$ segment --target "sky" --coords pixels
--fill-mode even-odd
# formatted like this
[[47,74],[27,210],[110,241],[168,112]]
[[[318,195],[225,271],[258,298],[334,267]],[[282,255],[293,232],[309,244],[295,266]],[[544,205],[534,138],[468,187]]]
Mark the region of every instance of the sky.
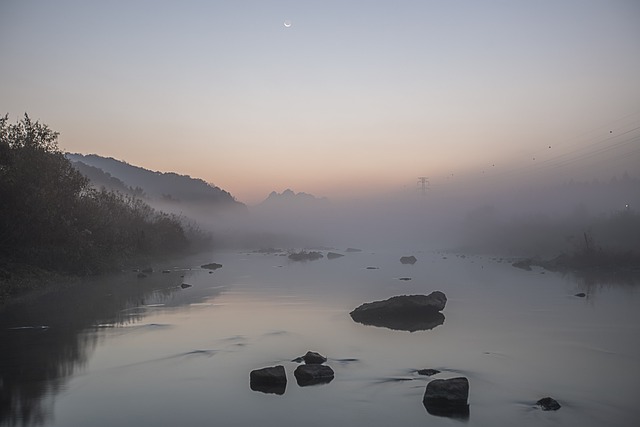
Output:
[[640,174],[640,2],[635,0],[447,1],[278,1],[260,0],[208,1],[0,0],[0,112],[15,121],[25,113],[60,132],[59,147],[65,151],[108,156],[153,170],[177,172],[201,178],[230,192],[240,201],[253,204],[287,188],[329,198],[349,198],[369,194],[416,190],[418,176],[429,177],[430,191],[443,191],[480,182],[505,183],[535,179],[608,179],[625,171]]

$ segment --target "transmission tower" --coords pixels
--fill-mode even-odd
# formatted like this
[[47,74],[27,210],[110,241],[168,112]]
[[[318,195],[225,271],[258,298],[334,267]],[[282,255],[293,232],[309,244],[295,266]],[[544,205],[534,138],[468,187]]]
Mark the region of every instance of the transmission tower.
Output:
[[429,182],[427,177],[418,177],[418,185],[420,185],[420,190],[422,195],[425,196],[426,196],[426,191],[428,190],[429,186]]

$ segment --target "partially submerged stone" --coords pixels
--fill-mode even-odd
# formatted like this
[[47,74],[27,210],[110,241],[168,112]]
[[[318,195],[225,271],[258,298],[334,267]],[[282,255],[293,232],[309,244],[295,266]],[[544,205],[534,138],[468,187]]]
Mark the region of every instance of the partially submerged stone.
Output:
[[295,360],[297,360],[304,361],[305,364],[322,364],[326,362],[327,358],[316,352],[308,351],[305,355]]
[[451,417],[468,418],[469,414],[468,396],[469,394],[469,383],[467,378],[463,377],[434,380],[428,383],[425,392],[423,399],[423,403],[428,412],[434,415]]
[[436,374],[440,373],[440,371],[435,369],[421,369],[416,372],[420,375],[428,376],[432,376]]
[[192,285],[185,283],[183,283],[180,285],[182,289],[184,289],[192,287]]
[[294,372],[295,377],[299,386],[305,386],[329,383],[334,379],[334,372],[331,367],[325,365],[315,364],[306,364],[298,366]]
[[334,259],[342,257],[344,257],[344,255],[339,253],[332,252],[328,252],[327,255],[327,259]]
[[414,264],[417,262],[417,258],[414,256],[404,256],[400,258],[400,262],[403,264]]
[[316,251],[305,252],[307,251],[300,251],[300,252],[289,254],[288,258],[294,261],[310,261],[319,259],[324,257],[325,256],[321,253]]
[[222,264],[216,263],[211,263],[202,265],[201,264],[201,268],[206,269],[215,270],[221,268],[222,268]]
[[544,411],[553,411],[557,410],[561,408],[561,405],[554,399],[550,397],[544,397],[536,402],[536,405],[540,406],[540,408]]
[[411,332],[431,329],[444,323],[444,316],[440,311],[444,309],[447,299],[444,293],[437,290],[428,295],[409,295],[395,296],[386,300],[362,304],[350,313],[353,320],[366,325],[379,326],[397,330],[403,330]]
[[272,367],[267,367],[251,371],[250,376],[250,388],[255,391],[259,391],[264,393],[279,394],[279,395],[284,394],[286,387],[287,380],[284,366],[280,365]]

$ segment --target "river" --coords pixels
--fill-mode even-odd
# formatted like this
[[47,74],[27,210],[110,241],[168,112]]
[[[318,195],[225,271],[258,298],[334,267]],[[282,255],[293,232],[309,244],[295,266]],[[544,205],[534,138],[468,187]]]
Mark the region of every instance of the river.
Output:
[[[296,263],[279,254],[212,252],[157,266],[145,279],[132,272],[91,279],[58,290],[12,303],[0,309],[0,425],[61,427],[214,425],[223,426],[429,425],[510,426],[640,426],[640,298],[637,284],[579,280],[534,268],[531,272],[515,268],[504,259],[433,252],[365,251],[337,258]],[[444,324],[429,330],[411,332],[358,324],[348,314],[362,303],[404,294],[427,294],[438,289],[447,295]],[[421,402],[429,380],[466,376],[470,384],[468,417],[454,418],[431,415]],[[292,360],[310,350],[326,355],[336,377],[329,384],[300,387],[292,374],[298,364]],[[251,370],[280,364],[285,367],[288,381],[284,395],[264,393],[249,388]],[[541,411],[534,402],[549,395],[563,406],[557,411]],[[425,368],[438,369],[441,373],[426,378],[415,371]],[[418,260],[414,265],[400,264],[399,257],[414,254]],[[211,261],[224,266],[214,271],[198,267]]]

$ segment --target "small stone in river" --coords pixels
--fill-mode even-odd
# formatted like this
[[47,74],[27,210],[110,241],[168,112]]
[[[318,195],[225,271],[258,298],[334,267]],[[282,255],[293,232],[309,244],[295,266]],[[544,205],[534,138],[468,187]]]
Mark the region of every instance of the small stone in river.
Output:
[[403,264],[414,264],[417,262],[417,258],[414,256],[404,256],[400,258],[400,262]]
[[141,271],[144,273],[152,273],[153,271],[153,269],[149,267],[150,268],[146,268]]
[[180,285],[182,289],[184,289],[192,287],[192,285],[185,283],[183,283]]
[[378,267],[370,266],[366,267],[367,270],[375,270],[379,269]]
[[334,378],[334,371],[329,366],[316,364],[299,365],[294,372],[298,385],[302,387],[312,385],[330,383]]
[[409,277],[402,277],[400,278],[399,279],[399,280],[404,281],[409,281],[413,279]]
[[435,369],[420,369],[422,370],[418,370],[417,372],[419,375],[432,376],[436,374],[440,373],[440,371]]
[[302,358],[306,364],[310,365],[313,364],[321,364],[327,361],[327,358],[316,352],[308,351]]
[[222,264],[214,263],[211,263],[207,264],[201,265],[201,268],[206,269],[215,270],[221,268],[222,268]]
[[587,296],[585,295],[587,294],[580,292],[582,293],[578,293],[574,295],[574,296],[582,298]]
[[561,408],[561,405],[554,399],[550,397],[544,397],[536,402],[537,405],[540,406],[543,411],[549,411],[553,410],[553,411],[557,410]]

